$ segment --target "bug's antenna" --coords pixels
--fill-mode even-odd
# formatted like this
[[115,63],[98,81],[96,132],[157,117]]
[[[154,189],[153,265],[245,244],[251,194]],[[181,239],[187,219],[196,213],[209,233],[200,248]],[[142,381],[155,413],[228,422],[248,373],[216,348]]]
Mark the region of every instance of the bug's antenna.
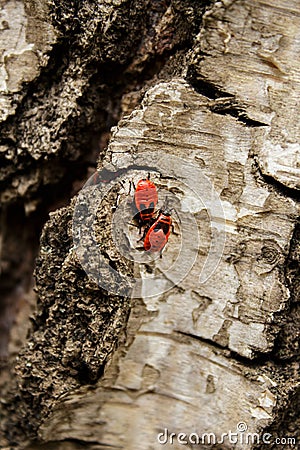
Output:
[[181,220],[177,211],[175,208],[176,207],[173,207],[169,209],[168,208],[170,198],[166,196],[165,199],[164,203],[164,207],[163,207],[165,211],[168,211],[168,213],[172,213],[170,212],[175,211],[176,215],[178,219],[179,223],[181,223]]
[[169,200],[168,196],[166,196],[164,202],[164,209],[167,210],[168,208]]
[[174,211],[175,211],[177,217],[180,224],[181,224],[181,220],[179,215],[176,209],[174,208],[170,209]]

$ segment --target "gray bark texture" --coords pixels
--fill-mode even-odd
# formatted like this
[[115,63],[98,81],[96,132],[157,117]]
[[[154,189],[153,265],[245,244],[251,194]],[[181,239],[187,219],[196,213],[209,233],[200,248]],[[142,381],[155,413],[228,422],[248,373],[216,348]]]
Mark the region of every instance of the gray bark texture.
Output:
[[[9,0],[1,2],[0,47],[0,195],[1,201],[0,272],[1,449],[38,450],[112,449],[141,450],[193,448],[210,449],[298,449],[300,444],[299,349],[299,250],[300,133],[299,123],[300,81],[300,12],[297,0],[147,1],[108,0],[72,2],[53,0]],[[159,191],[157,210],[170,211],[174,225],[162,254],[145,252],[135,217],[133,194],[137,181],[149,175]]]

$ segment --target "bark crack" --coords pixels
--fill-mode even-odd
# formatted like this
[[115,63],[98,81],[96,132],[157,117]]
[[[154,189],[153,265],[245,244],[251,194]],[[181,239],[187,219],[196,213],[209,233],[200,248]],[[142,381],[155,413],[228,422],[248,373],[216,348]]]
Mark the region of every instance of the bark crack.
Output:
[[216,114],[225,115],[229,115],[235,118],[240,122],[249,127],[269,127],[267,123],[262,122],[252,119],[248,116],[246,107],[242,107],[234,95],[219,88],[211,81],[204,79],[200,79],[198,74],[197,79],[192,74],[192,70],[190,69],[187,75],[187,80],[198,93],[212,100],[208,105],[209,109]]
[[279,194],[283,196],[288,197],[298,202],[299,202],[300,198],[300,194],[298,189],[287,186],[283,184],[270,175],[264,174],[259,164],[259,155],[253,152],[250,155],[253,161],[253,167],[257,178],[258,177]]

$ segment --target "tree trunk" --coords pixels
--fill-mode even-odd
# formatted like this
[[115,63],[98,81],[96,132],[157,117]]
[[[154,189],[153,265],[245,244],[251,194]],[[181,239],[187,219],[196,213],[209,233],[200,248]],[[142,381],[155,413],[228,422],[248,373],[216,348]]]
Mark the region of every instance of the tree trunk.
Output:
[[[231,449],[298,448],[299,436],[299,203],[299,128],[298,124],[300,20],[295,0],[199,2],[165,2],[85,2],[71,6],[66,2],[7,2],[3,7],[3,37],[2,153],[1,182],[2,216],[3,326],[12,321],[17,307],[22,308],[16,325],[23,330],[28,322],[21,302],[27,297],[35,304],[30,285],[31,268],[38,244],[36,237],[50,209],[55,209],[43,229],[35,271],[37,300],[27,339],[15,327],[11,330],[9,353],[1,380],[3,386],[2,417],[2,448],[52,449],[148,449],[193,447]],[[158,189],[158,210],[170,212],[175,227],[161,254],[144,251],[140,233],[134,222],[133,190],[139,179],[149,176]],[[20,220],[25,224],[23,234],[18,233]],[[98,171],[91,170],[98,154]],[[21,244],[23,258],[15,257]],[[21,350],[16,337],[25,342]],[[68,204],[69,197],[82,188]]]

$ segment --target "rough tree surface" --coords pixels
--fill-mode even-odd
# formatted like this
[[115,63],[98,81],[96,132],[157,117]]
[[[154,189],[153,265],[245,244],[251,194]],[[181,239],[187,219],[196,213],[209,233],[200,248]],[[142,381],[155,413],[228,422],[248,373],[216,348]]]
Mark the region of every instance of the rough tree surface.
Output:
[[[218,439],[223,433],[238,432],[238,442],[203,442],[195,448],[249,449],[256,448],[296,449],[299,445],[299,179],[299,131],[300,17],[296,0],[198,2],[194,1],[127,2],[119,1],[84,2],[71,8],[68,2],[11,2],[3,3],[1,36],[3,50],[1,72],[1,145],[2,263],[2,322],[3,392],[1,410],[2,448],[51,449],[159,449],[158,433],[213,433]],[[159,207],[171,203],[175,228],[161,258],[136,250],[139,233],[132,223],[130,184],[146,174],[146,166],[159,191]],[[27,298],[34,304],[30,283],[33,261],[38,245],[35,237],[50,209],[55,209],[43,229],[35,271],[37,303],[26,341],[25,332],[12,328],[9,346],[5,345],[8,335],[6,328]],[[112,278],[109,294],[102,288],[110,269],[96,279],[89,278],[82,265],[95,274],[100,260],[93,257],[95,247],[108,267],[137,283],[125,296],[116,295],[124,284]],[[94,223],[88,207],[94,201],[103,168],[121,173],[98,206]],[[89,176],[97,154],[99,175],[68,204],[68,200]],[[78,222],[84,219],[95,232],[96,243],[78,232]],[[29,325],[25,315],[19,313],[17,324],[22,331]],[[260,442],[242,440],[246,433],[255,433]],[[180,449],[183,445],[169,440],[165,448]],[[22,258],[15,256],[19,245],[22,250]],[[80,235],[80,246],[72,240]],[[66,206],[56,209],[65,200]]]

